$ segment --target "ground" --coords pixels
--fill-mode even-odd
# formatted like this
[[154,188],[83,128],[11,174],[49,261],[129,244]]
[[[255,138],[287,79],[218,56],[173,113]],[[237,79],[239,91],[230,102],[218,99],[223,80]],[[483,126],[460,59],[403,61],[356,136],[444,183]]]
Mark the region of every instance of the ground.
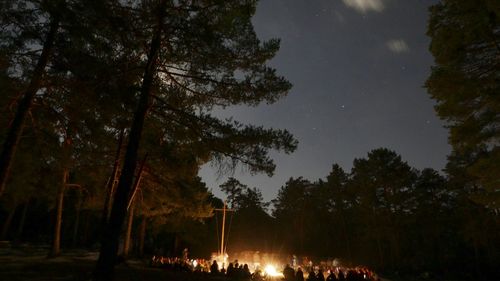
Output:
[[[75,250],[65,251],[60,257],[54,258],[47,258],[48,247],[38,247],[24,246],[26,247],[6,248],[0,248],[0,280],[17,281],[89,281],[98,253],[80,250]],[[153,268],[149,267],[147,260],[131,260],[117,266],[115,281],[132,281],[165,280],[174,281],[178,280],[186,281],[217,280],[206,276],[200,276],[192,273],[188,273],[171,272],[163,269]]]

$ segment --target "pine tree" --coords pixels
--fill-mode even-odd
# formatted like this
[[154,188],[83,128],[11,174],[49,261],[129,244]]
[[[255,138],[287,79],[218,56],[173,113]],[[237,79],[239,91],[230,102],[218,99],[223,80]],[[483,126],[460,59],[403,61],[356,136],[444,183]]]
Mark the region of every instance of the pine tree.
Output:
[[132,185],[143,134],[148,126],[158,122],[157,138],[166,142],[175,139],[174,145],[197,144],[199,149],[197,155],[201,161],[213,160],[225,163],[232,169],[238,162],[246,165],[251,172],[265,172],[271,175],[275,167],[268,155],[270,148],[289,152],[295,150],[296,142],[288,132],[244,125],[232,120],[220,120],[209,113],[215,106],[222,107],[245,104],[254,106],[263,101],[271,103],[284,96],[290,87],[288,82],[265,64],[276,53],[279,43],[276,39],[260,44],[251,24],[251,17],[255,11],[256,1],[205,1],[199,2],[181,1],[173,3],[167,1],[147,2],[115,3],[111,8],[111,18],[115,19],[118,13],[124,18],[119,25],[111,26],[119,36],[118,41],[113,41],[113,48],[126,54],[123,60],[138,64],[143,73],[128,83],[130,89],[134,89],[138,97],[131,126],[129,131],[126,151],[109,221],[104,233],[100,255],[94,278],[100,280],[111,278],[118,248],[118,240],[125,217],[127,201]]
[[[1,5],[2,11],[0,18],[0,48],[3,53],[7,53],[8,74],[21,80],[25,86],[18,98],[16,113],[8,128],[0,154],[0,197],[4,191],[10,171],[13,157],[17,148],[24,126],[25,120],[31,108],[36,94],[40,90],[46,69],[52,55],[62,16],[65,11],[64,1],[29,1],[25,2],[11,1],[3,1]],[[41,46],[41,50],[36,50],[37,46]]]
[[475,179],[476,185],[491,192],[491,203],[499,201],[500,180],[498,176],[500,172],[500,148],[499,144],[500,138],[500,84],[499,80],[500,66],[500,6],[496,0],[445,0],[431,7],[427,34],[432,38],[430,49],[435,59],[435,65],[430,76],[427,81],[426,86],[430,94],[437,102],[435,109],[440,117],[446,121],[450,131],[449,140],[454,150],[454,155],[451,159],[470,159],[463,169],[471,179]]

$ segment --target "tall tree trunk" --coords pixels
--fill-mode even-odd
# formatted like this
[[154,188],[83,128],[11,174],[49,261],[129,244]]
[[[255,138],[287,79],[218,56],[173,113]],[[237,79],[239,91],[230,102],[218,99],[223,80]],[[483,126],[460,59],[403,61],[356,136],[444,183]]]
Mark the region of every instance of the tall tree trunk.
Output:
[[304,215],[302,214],[299,219],[298,231],[299,241],[299,249],[300,253],[303,253],[304,251],[304,242],[305,238],[304,229]]
[[341,215],[342,227],[345,240],[346,244],[346,248],[348,256],[349,262],[351,263],[353,262],[351,248],[350,237],[347,230],[347,224],[345,219],[345,215],[343,211],[342,210]]
[[9,127],[2,149],[0,156],[0,196],[2,195],[9,175],[12,161],[24,127],[26,116],[32,106],[33,100],[37,91],[39,90],[43,74],[45,73],[45,68],[49,60],[59,25],[59,20],[57,16],[51,21],[49,30],[46,37],[40,57],[35,68],[30,82],[23,96],[19,101],[15,115]]
[[115,157],[115,161],[113,167],[111,175],[106,185],[106,195],[104,204],[102,212],[101,223],[101,230],[102,232],[108,222],[109,215],[110,211],[110,207],[116,185],[118,181],[117,176],[118,178],[118,173],[122,151],[123,143],[123,137],[124,133],[122,129],[119,137],[118,146]]
[[81,245],[86,245],[89,239],[89,233],[90,223],[92,216],[91,212],[90,211],[86,211],[85,213],[84,220],[83,229],[83,233],[80,241]]
[[473,238],[474,257],[475,264],[476,276],[479,280],[483,280],[481,266],[481,261],[479,251],[479,244],[477,240],[477,238]]
[[430,240],[430,245],[432,245],[433,253],[433,259],[431,263],[432,264],[433,264],[438,268],[442,268],[442,261],[440,235],[441,232],[437,222],[434,217],[432,220],[433,228],[432,226],[433,232],[433,234]]
[[144,255],[144,248],[146,232],[147,221],[147,217],[145,216],[143,216],[141,222],[139,230],[139,236],[138,241],[139,239],[138,250],[138,255],[139,257],[143,257]]
[[130,248],[131,236],[131,235],[133,223],[134,211],[134,205],[133,202],[129,210],[127,225],[124,242],[123,255],[126,259],[128,256]]
[[68,176],[68,170],[64,168],[63,173],[63,179],[58,191],[57,198],[54,230],[52,246],[51,251],[49,255],[51,257],[55,257],[60,255],[60,245],[61,235],[62,217],[64,197]]
[[371,207],[371,213],[372,219],[370,220],[371,230],[375,237],[379,263],[378,266],[381,267],[385,266],[384,255],[382,244],[382,236],[380,228],[382,223],[379,217],[376,213],[375,211],[375,207]]
[[381,241],[381,234],[380,236],[379,230],[377,230],[376,237],[377,248],[379,259],[379,267],[381,267],[385,266],[384,257]]
[[83,202],[82,198],[81,197],[81,190],[77,200],[76,209],[76,214],[73,231],[72,244],[75,248],[78,242],[78,233],[80,220],[81,210]]
[[104,230],[101,245],[100,253],[94,273],[94,281],[112,280],[118,252],[120,235],[126,214],[130,193],[133,183],[134,173],[137,165],[138,151],[145,119],[149,103],[151,89],[153,80],[156,70],[158,53],[161,46],[162,25],[164,20],[167,1],[163,0],[160,5],[159,10],[158,25],[151,41],[147,64],[144,73],[139,102],[135,113],[129,136],[124,162],[112,207],[109,221]]
[[30,202],[29,198],[25,204],[24,204],[20,220],[17,231],[16,239],[20,239],[22,236],[24,228],[26,218],[28,209]]
[[398,255],[399,249],[399,241],[398,236],[397,229],[393,229],[391,230],[390,249],[390,263],[392,270],[395,270],[396,268],[396,262],[397,264],[399,253]]
[[129,202],[127,204],[127,208],[129,211],[129,213],[125,237],[123,253],[124,258],[128,257],[131,240],[131,234],[133,222],[134,214],[134,210],[135,206],[134,201],[137,190],[138,191],[144,168],[147,156],[148,155],[146,155],[143,160],[140,167],[133,187],[129,198]]
[[14,208],[10,211],[3,225],[2,230],[1,236],[1,240],[6,240],[12,221],[13,218],[17,208],[17,204],[15,204]]

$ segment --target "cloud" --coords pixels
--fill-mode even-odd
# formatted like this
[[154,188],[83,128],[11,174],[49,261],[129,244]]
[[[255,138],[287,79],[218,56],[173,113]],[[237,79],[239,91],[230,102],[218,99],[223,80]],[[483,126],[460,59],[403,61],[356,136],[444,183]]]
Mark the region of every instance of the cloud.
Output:
[[395,53],[402,53],[407,52],[410,50],[408,44],[402,39],[393,39],[386,42],[386,47],[387,45],[388,49]]
[[384,5],[383,0],[343,0],[343,1],[345,5],[358,11],[359,12],[364,14],[370,11],[380,12],[384,9]]

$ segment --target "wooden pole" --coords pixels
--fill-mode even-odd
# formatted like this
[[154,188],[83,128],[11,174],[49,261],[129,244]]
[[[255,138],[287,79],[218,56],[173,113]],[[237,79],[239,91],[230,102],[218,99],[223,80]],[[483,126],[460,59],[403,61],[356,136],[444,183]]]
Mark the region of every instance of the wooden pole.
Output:
[[225,225],[226,207],[226,201],[224,201],[223,212],[222,232],[221,241],[221,248],[220,253],[223,259],[224,259],[224,241]]

